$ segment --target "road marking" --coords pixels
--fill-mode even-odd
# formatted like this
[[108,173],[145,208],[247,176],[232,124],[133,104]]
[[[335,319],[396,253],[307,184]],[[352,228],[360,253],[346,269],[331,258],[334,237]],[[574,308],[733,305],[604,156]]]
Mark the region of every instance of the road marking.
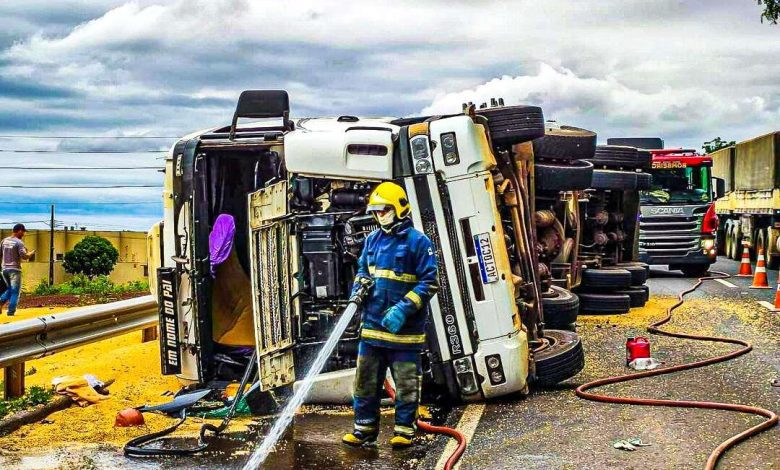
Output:
[[721,279],[716,279],[714,280],[728,287],[733,288],[737,288],[738,286],[728,281]]
[[759,304],[771,311],[775,311],[776,310],[773,304],[767,301],[758,301]]
[[[465,437],[467,444],[470,443],[485,409],[485,403],[467,405],[458,423],[457,428]],[[444,449],[442,454],[436,463],[435,470],[442,470],[447,460],[457,447],[457,443],[455,439],[449,439],[447,444]],[[460,462],[453,468],[456,470],[460,468]]]

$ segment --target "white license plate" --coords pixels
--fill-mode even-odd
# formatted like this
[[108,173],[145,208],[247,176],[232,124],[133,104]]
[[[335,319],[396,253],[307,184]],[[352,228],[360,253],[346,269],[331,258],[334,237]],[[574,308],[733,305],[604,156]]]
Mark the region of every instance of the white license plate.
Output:
[[493,250],[489,234],[487,233],[482,233],[474,236],[474,243],[477,255],[483,284],[492,283],[498,281],[498,274]]

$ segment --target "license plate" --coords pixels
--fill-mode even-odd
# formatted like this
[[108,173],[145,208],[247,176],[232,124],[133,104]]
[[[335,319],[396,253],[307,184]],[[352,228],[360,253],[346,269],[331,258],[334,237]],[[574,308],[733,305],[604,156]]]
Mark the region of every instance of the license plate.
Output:
[[177,304],[177,276],[174,268],[158,268],[158,306],[159,318],[161,363],[162,375],[169,375],[181,373],[181,359],[179,345],[179,337]]
[[474,243],[478,259],[481,276],[483,285],[495,282],[498,280],[498,274],[493,250],[489,234],[487,233],[482,233],[474,236]]

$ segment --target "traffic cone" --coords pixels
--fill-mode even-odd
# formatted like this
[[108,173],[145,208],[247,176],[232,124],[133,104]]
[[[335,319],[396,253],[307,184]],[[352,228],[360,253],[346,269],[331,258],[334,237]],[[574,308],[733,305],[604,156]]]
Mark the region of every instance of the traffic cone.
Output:
[[773,311],[776,312],[780,311],[780,276],[779,274],[778,279],[777,288],[774,301],[774,307]]
[[768,284],[768,282],[766,270],[764,253],[763,249],[759,249],[756,268],[755,273],[752,284],[749,288],[762,289],[772,289]]
[[748,246],[744,245],[740,268],[737,277],[749,277],[753,274],[750,262],[750,258]]

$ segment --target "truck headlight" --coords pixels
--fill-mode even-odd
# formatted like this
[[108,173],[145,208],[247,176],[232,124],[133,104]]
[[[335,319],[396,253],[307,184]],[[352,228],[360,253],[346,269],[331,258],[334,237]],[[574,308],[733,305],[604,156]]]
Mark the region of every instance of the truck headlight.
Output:
[[495,386],[504,383],[506,380],[504,373],[500,354],[492,354],[494,355],[487,356],[485,360],[488,370],[488,376],[490,380],[491,385]]
[[708,251],[714,248],[716,242],[712,239],[705,239],[701,241],[701,245],[704,250]]
[[432,168],[431,161],[426,159],[422,159],[415,162],[415,174],[421,174],[430,173]]
[[470,358],[461,358],[453,361],[453,366],[456,373],[456,379],[459,385],[461,392],[466,395],[475,394],[478,390],[478,386]]

